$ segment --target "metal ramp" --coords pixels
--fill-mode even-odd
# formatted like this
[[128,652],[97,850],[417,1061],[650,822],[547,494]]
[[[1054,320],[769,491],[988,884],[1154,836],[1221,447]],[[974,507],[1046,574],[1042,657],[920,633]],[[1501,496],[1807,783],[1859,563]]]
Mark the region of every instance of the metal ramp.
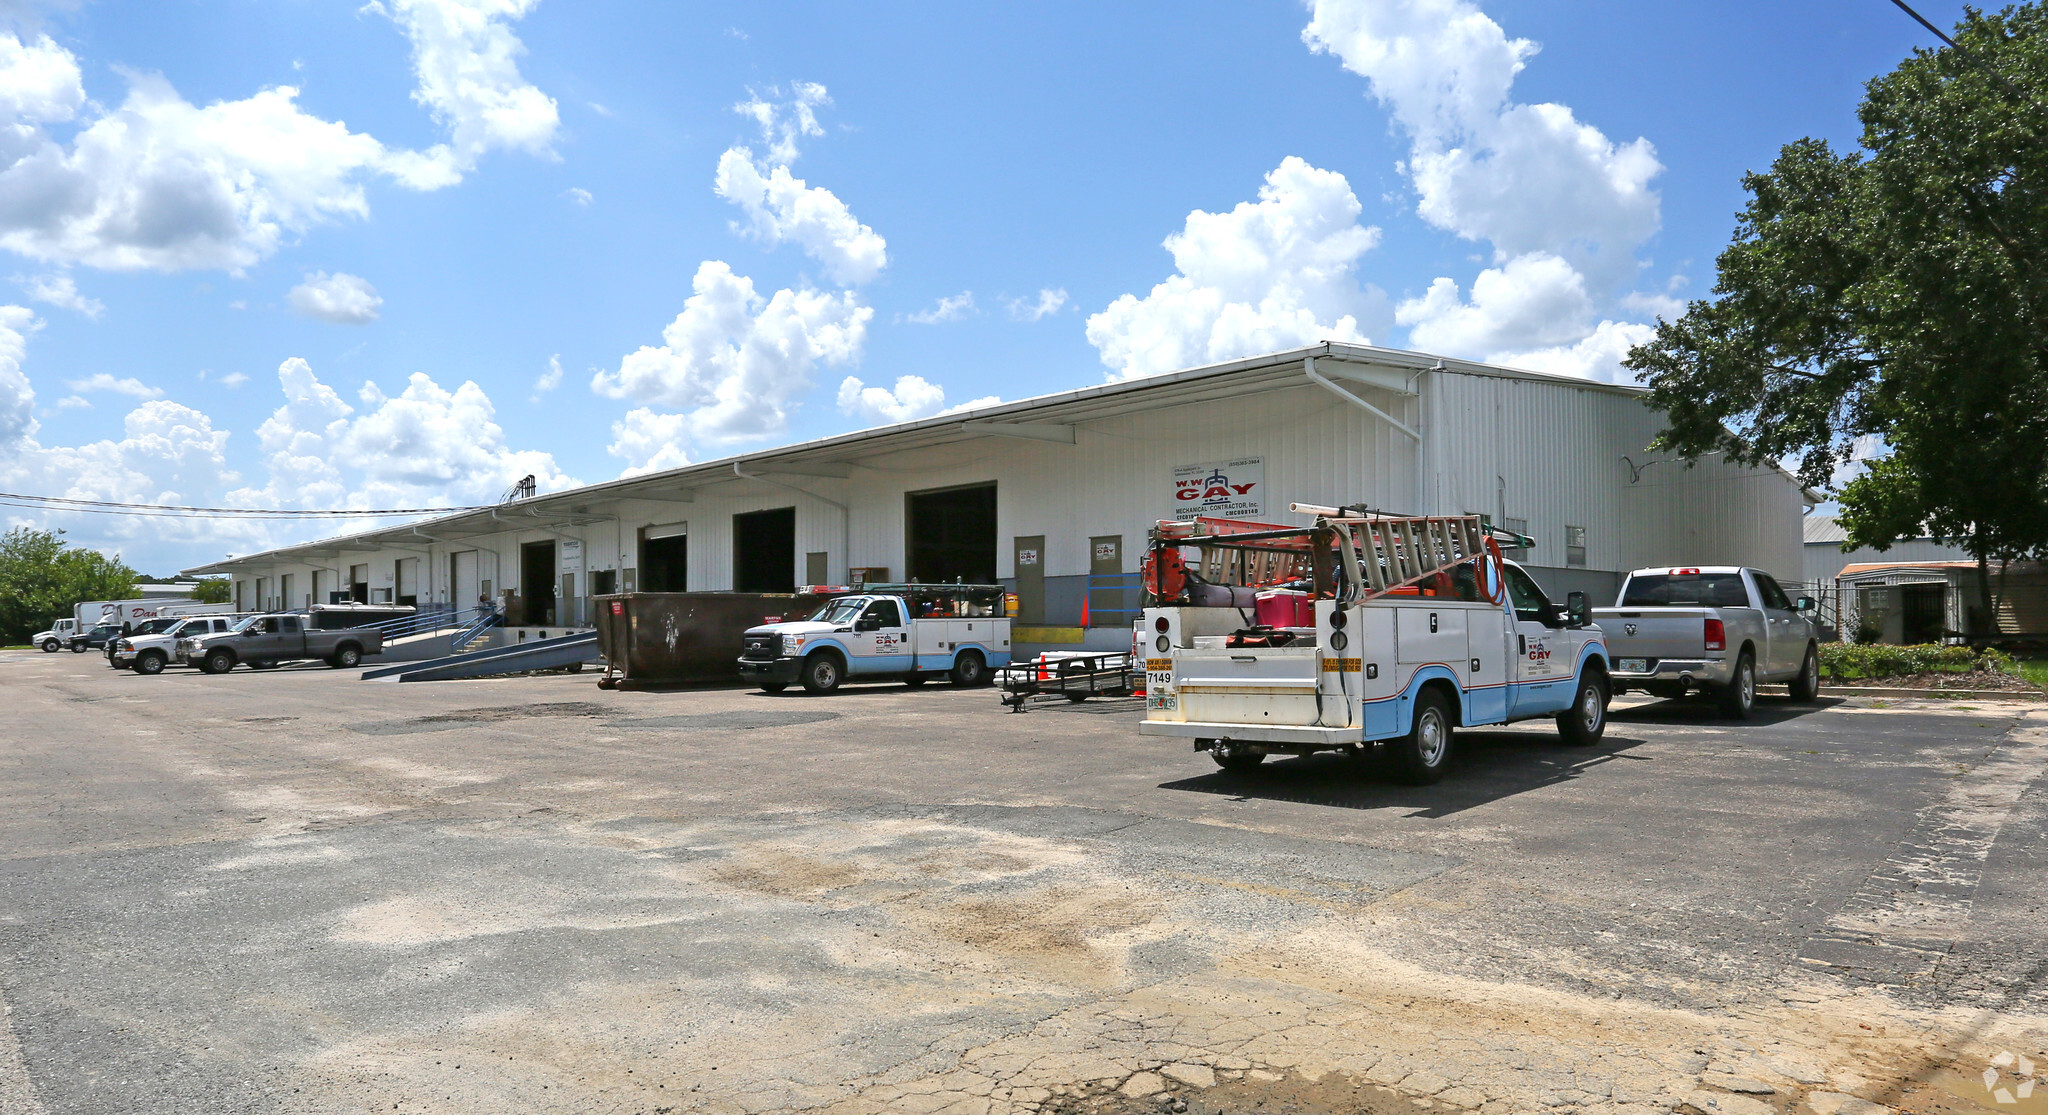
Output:
[[365,671],[360,676],[361,680],[378,680],[406,682],[467,679],[575,667],[597,655],[597,634],[593,631],[549,639],[529,641],[422,661],[402,663]]

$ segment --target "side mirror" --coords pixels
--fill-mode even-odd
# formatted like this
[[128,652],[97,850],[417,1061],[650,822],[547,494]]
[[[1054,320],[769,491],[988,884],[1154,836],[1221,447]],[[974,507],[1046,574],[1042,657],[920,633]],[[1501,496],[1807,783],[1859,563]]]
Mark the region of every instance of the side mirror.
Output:
[[1816,604],[1812,597],[1802,595],[1796,598],[1795,603],[1795,610],[1799,612],[1809,612],[1815,610]]
[[1586,593],[1579,591],[1568,592],[1566,610],[1572,627],[1584,627],[1590,624],[1590,609]]

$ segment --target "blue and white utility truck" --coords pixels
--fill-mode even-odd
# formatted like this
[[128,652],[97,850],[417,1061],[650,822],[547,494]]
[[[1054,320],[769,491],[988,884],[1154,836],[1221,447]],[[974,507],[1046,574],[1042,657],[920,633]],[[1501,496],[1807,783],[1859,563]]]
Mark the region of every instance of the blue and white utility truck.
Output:
[[913,687],[942,676],[961,686],[986,685],[993,669],[1009,664],[1011,643],[1010,597],[1001,585],[919,584],[870,585],[859,589],[805,588],[804,593],[844,592],[830,598],[806,619],[755,626],[744,633],[738,666],[741,678],[772,694],[797,683],[810,693],[828,693],[847,681],[900,680]]
[[[1227,770],[1247,770],[1273,754],[1302,756],[1321,751],[1383,756],[1401,781],[1434,783],[1446,772],[1456,728],[1551,717],[1568,744],[1595,744],[1604,732],[1610,690],[1605,642],[1580,592],[1562,608],[1552,603],[1528,572],[1500,555],[1498,540],[1526,541],[1490,527],[1478,516],[1396,517],[1366,510],[1294,504],[1291,510],[1316,516],[1310,527],[1268,527],[1202,519],[1157,524],[1144,571],[1148,603],[1138,633],[1147,667],[1147,714],[1140,733],[1186,738]],[[1192,566],[1181,553],[1189,547],[1201,554]]]

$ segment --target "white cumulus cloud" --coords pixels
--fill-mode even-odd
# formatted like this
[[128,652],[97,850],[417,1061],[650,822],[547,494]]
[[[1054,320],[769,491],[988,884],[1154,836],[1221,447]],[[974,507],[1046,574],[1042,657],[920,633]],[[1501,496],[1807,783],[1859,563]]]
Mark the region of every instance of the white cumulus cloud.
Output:
[[100,300],[81,295],[72,276],[62,273],[35,276],[20,280],[25,293],[31,300],[77,312],[89,318],[96,319],[104,312],[105,306]]
[[243,269],[273,254],[286,241],[326,222],[368,215],[364,181],[381,176],[422,191],[453,185],[489,148],[514,147],[545,155],[555,128],[554,103],[518,77],[515,61],[522,48],[506,23],[532,7],[532,0],[395,0],[387,10],[413,40],[418,99],[451,136],[425,152],[390,148],[371,136],[302,111],[293,86],[270,87],[240,99],[192,105],[160,74],[121,71],[128,90],[118,105],[106,110],[87,97],[76,56],[50,38],[0,31],[0,247],[40,261],[123,270]]
[[617,370],[600,371],[592,380],[593,391],[609,397],[627,399],[687,415],[692,437],[719,442],[769,436],[786,429],[788,411],[812,385],[812,369],[819,364],[839,365],[858,360],[874,310],[861,304],[852,292],[783,289],[763,298],[748,277],[737,275],[721,260],[701,263],[682,311],[663,331],[663,345],[644,347],[624,358]]
[[680,467],[691,462],[687,450],[690,439],[690,416],[682,413],[662,413],[640,406],[631,410],[612,426],[613,440],[608,447],[609,453],[628,462],[620,476],[628,477]]
[[1655,325],[1602,320],[1590,333],[1573,343],[1523,352],[1500,352],[1490,356],[1490,362],[1505,366],[1616,383],[1635,383],[1635,374],[1621,365],[1631,347],[1645,343],[1655,336]]
[[67,380],[67,385],[73,392],[106,392],[129,395],[138,399],[160,399],[163,393],[160,389],[146,385],[131,376],[118,378],[108,373],[101,372],[82,379]]
[[266,484],[227,493],[236,506],[333,507],[460,506],[493,501],[522,476],[535,474],[543,492],[573,485],[548,452],[511,450],[495,417],[495,407],[481,387],[468,380],[451,392],[423,373],[413,373],[401,394],[387,397],[370,384],[360,413],[318,378],[306,360],[294,357],[282,363],[277,376],[286,401],[256,431],[268,474]]
[[0,458],[10,454],[35,433],[34,406],[35,394],[23,368],[26,356],[27,336],[38,326],[34,314],[24,306],[0,306]]
[[365,9],[389,14],[410,40],[417,87],[413,96],[449,132],[450,140],[423,153],[424,159],[454,180],[473,168],[480,156],[496,148],[518,149],[549,158],[559,119],[556,101],[526,81],[516,65],[526,48],[508,25],[533,10],[539,0],[390,0],[368,4]]
[[1422,297],[1404,301],[1396,309],[1396,322],[1410,327],[1411,344],[1428,352],[1482,359],[1502,351],[1569,343],[1586,334],[1594,306],[1580,274],[1560,257],[1538,253],[1514,258],[1501,267],[1482,270],[1473,282],[1469,301],[1463,298],[1457,284],[1449,278],[1437,278]]
[[312,272],[304,281],[289,292],[288,299],[294,310],[303,315],[336,324],[367,324],[377,320],[383,300],[369,281],[357,276],[340,272],[330,275],[324,272]]
[[734,106],[733,110],[757,123],[769,160],[786,164],[798,158],[798,142],[804,138],[823,136],[824,130],[817,120],[816,110],[833,103],[823,84],[808,82],[793,82],[786,91],[778,86],[770,86],[764,91],[750,90],[749,99]]
[[532,400],[538,402],[541,395],[552,391],[559,387],[564,375],[558,353],[549,358],[547,369],[535,381]]
[[718,163],[714,188],[719,196],[739,206],[748,219],[737,228],[771,246],[790,241],[821,264],[835,282],[856,286],[872,279],[887,265],[886,241],[870,227],[858,221],[838,197],[823,187],[807,186],[804,180],[793,176],[786,165],[763,167],[746,149],[735,147],[724,152]]
[[1378,243],[1379,229],[1358,224],[1362,208],[1344,176],[1289,155],[1263,182],[1257,202],[1243,202],[1227,213],[1190,212],[1183,231],[1166,237],[1179,271],[1142,298],[1127,293],[1087,320],[1086,334],[1115,378],[1130,378],[1327,340],[1367,343],[1367,325],[1384,314],[1384,296],[1375,288],[1359,286],[1357,261]]
[[1515,104],[1510,95],[1515,77],[1540,48],[1528,40],[1511,38],[1471,0],[1317,0],[1303,39],[1316,51],[1330,53],[1369,82],[1374,94],[1408,133],[1413,146],[1406,166],[1419,195],[1418,213],[1430,223],[1466,238],[1489,241],[1504,258],[1538,251],[1563,255],[1605,287],[1633,278],[1635,246],[1659,228],[1659,198],[1649,183],[1662,169],[1647,139],[1618,144],[1559,104]]
[[957,320],[973,315],[977,311],[972,291],[964,291],[959,294],[941,297],[932,308],[903,316],[904,321],[919,324],[935,324]]
[[1005,304],[1012,318],[1019,321],[1037,322],[1056,313],[1066,306],[1069,296],[1065,288],[1042,288],[1034,301],[1029,299],[1006,299]]
[[999,396],[985,396],[947,407],[943,388],[915,375],[897,377],[893,388],[866,385],[858,378],[849,376],[841,382],[837,397],[839,409],[846,414],[879,424],[902,422],[939,414],[957,413],[1000,403]]

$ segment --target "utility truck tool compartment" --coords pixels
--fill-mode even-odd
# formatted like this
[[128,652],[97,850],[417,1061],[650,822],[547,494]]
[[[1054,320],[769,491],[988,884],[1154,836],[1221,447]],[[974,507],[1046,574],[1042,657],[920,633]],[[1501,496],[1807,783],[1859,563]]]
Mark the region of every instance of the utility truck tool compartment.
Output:
[[1179,652],[1174,683],[1179,695],[1182,715],[1189,720],[1265,724],[1311,725],[1317,721],[1321,651],[1314,647],[1285,647],[1281,648],[1191,649]]

